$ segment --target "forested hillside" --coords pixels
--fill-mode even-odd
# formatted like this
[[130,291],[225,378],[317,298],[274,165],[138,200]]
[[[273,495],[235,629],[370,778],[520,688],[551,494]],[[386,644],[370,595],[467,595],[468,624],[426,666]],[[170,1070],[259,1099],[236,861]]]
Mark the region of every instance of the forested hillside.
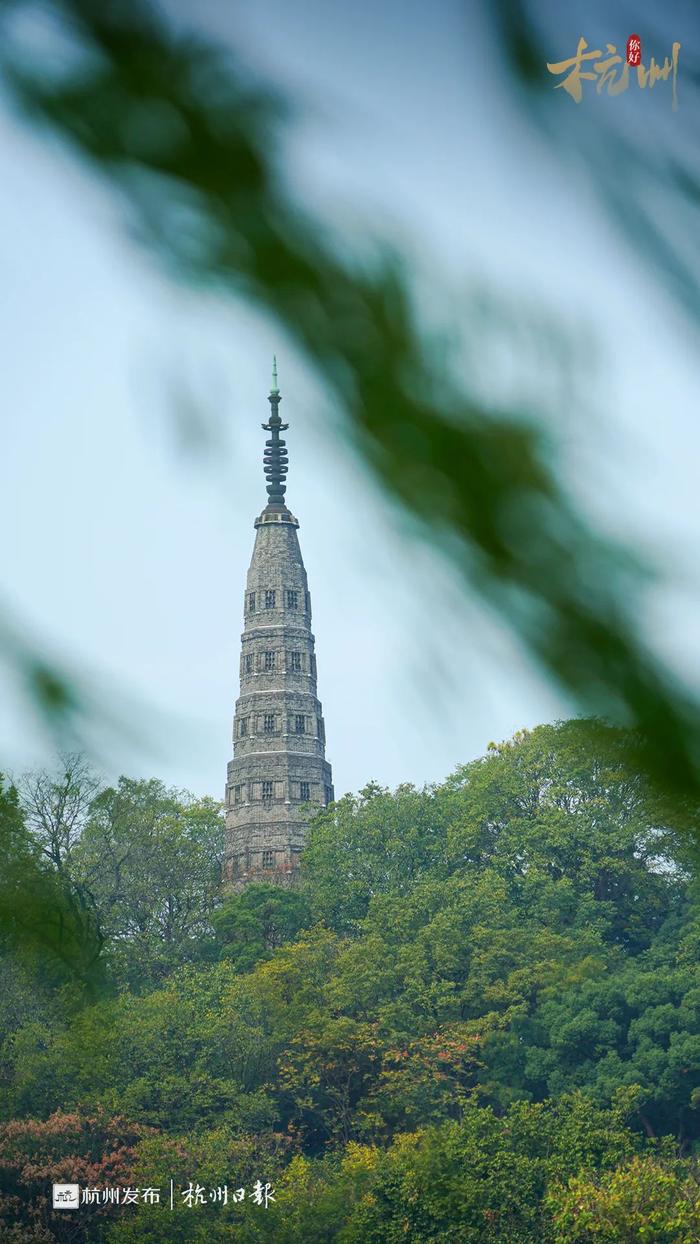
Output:
[[[39,775],[3,789],[0,811],[7,866],[0,888],[2,930],[0,1223],[14,1244],[55,1240],[211,1242],[233,1238],[250,1241],[568,1244],[639,1241],[694,1244],[700,1239],[700,969],[700,917],[685,810],[662,804],[630,766],[630,739],[598,723],[572,721],[520,734],[431,789],[386,791],[374,784],[319,813],[310,832],[300,887],[289,892],[261,884],[222,901],[217,885],[223,841],[221,807],[148,782],[124,779],[113,789],[99,789],[81,761],[70,761],[64,779]],[[257,1178],[273,1187],[275,1201],[199,1205],[86,1206],[75,1216],[51,1213],[45,1194],[50,1181],[96,1184],[250,1186]],[[22,860],[40,858],[42,883],[23,888]]]

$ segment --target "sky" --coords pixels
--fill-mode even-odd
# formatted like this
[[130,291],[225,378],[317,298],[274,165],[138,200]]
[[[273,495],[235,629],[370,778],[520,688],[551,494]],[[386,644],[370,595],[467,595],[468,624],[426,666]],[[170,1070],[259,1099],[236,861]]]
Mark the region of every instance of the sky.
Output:
[[[465,591],[434,550],[416,543],[343,440],[327,396],[279,329],[250,306],[172,286],[130,236],[119,203],[68,151],[5,106],[0,108],[2,281],[0,312],[5,413],[0,461],[0,599],[24,634],[87,680],[99,707],[117,721],[108,743],[95,731],[95,759],[106,776],[154,776],[198,794],[222,795],[236,698],[245,576],[254,541],[253,520],[265,503],[262,456],[272,353],[277,354],[290,460],[287,500],[296,517],[310,585],[321,697],[337,796],[373,780],[387,784],[436,782],[511,733],[576,711],[529,663],[501,621]],[[696,464],[700,438],[694,412],[698,367],[679,314],[623,245],[583,176],[536,138],[505,96],[479,15],[447,0],[429,6],[410,0],[366,3],[199,0],[197,28],[234,47],[250,70],[273,79],[299,109],[283,148],[285,172],[301,203],[340,229],[390,238],[409,257],[430,321],[449,323],[465,293],[482,286],[507,293],[522,316],[535,306],[589,343],[582,394],[562,390],[549,415],[568,485],[597,525],[629,543],[664,573],[647,595],[643,622],[658,651],[697,684],[700,667],[696,551],[700,528]],[[0,682],[0,768],[14,772],[51,761],[51,744],[7,673]],[[217,432],[210,452],[186,454],[172,409],[184,392]],[[551,56],[571,55],[589,10],[576,2]],[[544,393],[556,377],[555,363],[539,359],[528,381]],[[590,101],[597,108],[647,104],[630,96]],[[171,0],[172,20],[192,24],[192,8]],[[629,23],[610,19],[603,36],[620,41]],[[551,106],[576,108],[563,92],[554,93]],[[495,368],[486,385],[505,383]]]

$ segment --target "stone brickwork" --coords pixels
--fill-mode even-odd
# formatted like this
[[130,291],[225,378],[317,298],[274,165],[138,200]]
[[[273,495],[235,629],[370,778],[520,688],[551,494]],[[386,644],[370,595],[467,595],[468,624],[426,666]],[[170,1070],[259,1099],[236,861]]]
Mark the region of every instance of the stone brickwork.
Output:
[[[270,502],[255,522],[256,538],[246,584],[240,670],[240,696],[236,702],[233,733],[234,757],[228,764],[226,791],[227,846],[223,877],[229,886],[238,890],[253,879],[289,884],[294,880],[308,822],[315,809],[333,800],[331,765],[325,760],[325,733],[321,704],[317,697],[317,679],[308,584],[297,535],[298,521],[284,505],[281,473],[268,466]],[[265,428],[273,432],[265,457],[266,467],[278,446],[285,452],[278,431],[285,428],[277,413],[279,395],[275,388],[270,396],[273,414]]]

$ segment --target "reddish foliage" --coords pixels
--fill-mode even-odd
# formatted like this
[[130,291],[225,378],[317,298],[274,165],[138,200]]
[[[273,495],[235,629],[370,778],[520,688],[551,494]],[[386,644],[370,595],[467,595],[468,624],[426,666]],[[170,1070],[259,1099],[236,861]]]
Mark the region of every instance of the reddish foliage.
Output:
[[95,1216],[106,1225],[114,1209],[110,1206],[83,1206],[78,1213],[52,1210],[52,1183],[77,1183],[82,1187],[132,1185],[135,1147],[142,1138],[153,1133],[154,1129],[132,1123],[121,1117],[110,1117],[105,1111],[95,1110],[90,1112],[55,1113],[46,1120],[14,1120],[0,1125],[0,1237],[13,1240],[13,1244],[55,1244],[73,1244],[97,1237]]

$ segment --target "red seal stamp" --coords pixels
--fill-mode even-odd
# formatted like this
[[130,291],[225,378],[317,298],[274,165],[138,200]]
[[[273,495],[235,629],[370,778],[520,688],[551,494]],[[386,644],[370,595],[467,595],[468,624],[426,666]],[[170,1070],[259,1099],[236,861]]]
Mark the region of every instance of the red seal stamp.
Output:
[[628,65],[635,67],[641,63],[641,38],[636,34],[631,34],[627,41],[627,61]]

